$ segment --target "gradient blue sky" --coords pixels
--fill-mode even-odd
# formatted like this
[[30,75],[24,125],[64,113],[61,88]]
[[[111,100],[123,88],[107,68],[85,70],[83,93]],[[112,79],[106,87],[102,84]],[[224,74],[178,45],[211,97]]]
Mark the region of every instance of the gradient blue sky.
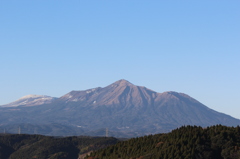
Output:
[[225,0],[177,1],[178,0],[164,1],[154,0],[150,1],[142,0],[94,0],[90,1],[76,0],[0,0],[0,89],[0,104],[6,104],[28,94],[35,94],[59,97],[73,90],[83,90],[100,86],[104,87],[120,79],[125,79],[136,85],[144,86],[158,92],[171,91],[183,92],[198,100],[212,109],[240,118],[240,14],[240,1],[236,0],[229,1]]

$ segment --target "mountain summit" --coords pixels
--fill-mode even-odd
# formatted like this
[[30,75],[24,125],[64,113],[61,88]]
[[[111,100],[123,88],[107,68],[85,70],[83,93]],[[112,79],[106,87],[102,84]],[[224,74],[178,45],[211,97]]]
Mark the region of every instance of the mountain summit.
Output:
[[146,106],[151,105],[152,100],[156,97],[156,92],[152,91],[151,90],[144,87],[138,86],[136,86],[131,83],[127,81],[122,79],[122,80],[117,81],[103,88],[98,87],[98,88],[91,89],[84,91],[73,91],[67,94],[60,98],[60,100],[64,100],[69,102],[71,101],[76,102],[83,101],[86,103],[81,106],[104,106],[102,105],[113,107],[119,106],[124,107],[142,107]]
[[[21,102],[22,107],[12,108],[0,108],[0,125],[23,123],[41,124],[52,123],[58,123],[62,125],[71,126],[77,128],[81,128],[81,132],[89,132],[86,134],[96,134],[96,131],[107,127],[110,131],[122,134],[117,136],[126,137],[126,136],[130,137],[164,132],[168,132],[183,125],[198,125],[204,127],[219,124],[230,126],[235,126],[240,124],[240,120],[216,111],[209,108],[193,98],[185,94],[171,91],[159,93],[142,86],[137,86],[127,81],[122,79],[111,84],[105,87],[99,87],[81,91],[72,91],[57,99],[52,100],[48,103],[40,104],[33,107],[24,107],[24,102]],[[33,96],[21,98],[21,100],[28,100],[33,98]]]
[[128,81],[124,79],[120,79],[122,80],[119,80],[115,82],[112,84],[110,85],[122,85],[127,86],[125,85],[132,86],[134,85]]

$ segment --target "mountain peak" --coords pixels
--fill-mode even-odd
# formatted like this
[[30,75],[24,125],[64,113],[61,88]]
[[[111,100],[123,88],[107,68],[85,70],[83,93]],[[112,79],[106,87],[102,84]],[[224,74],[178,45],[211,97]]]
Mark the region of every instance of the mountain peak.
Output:
[[128,81],[124,79],[120,79],[122,80],[119,80],[113,83],[113,85],[124,86],[129,86],[134,85]]

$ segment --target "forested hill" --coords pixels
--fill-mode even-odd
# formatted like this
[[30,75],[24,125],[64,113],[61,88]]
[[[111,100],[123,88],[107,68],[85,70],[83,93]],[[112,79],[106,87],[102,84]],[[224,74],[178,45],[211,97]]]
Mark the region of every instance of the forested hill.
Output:
[[137,138],[133,138],[127,141],[120,142],[115,145],[109,147],[92,153],[90,156],[86,157],[88,159],[159,159],[157,158],[164,159],[240,159],[240,127],[229,127],[219,125],[205,128],[194,126],[185,126],[172,131],[171,133],[163,134],[151,135]]
[[87,153],[91,151],[107,147],[108,146],[116,143],[119,141],[115,138],[97,137],[64,137],[66,138],[60,137],[53,137],[38,135],[9,135],[0,134],[0,159],[34,159],[32,158],[41,159],[76,159],[83,154]]

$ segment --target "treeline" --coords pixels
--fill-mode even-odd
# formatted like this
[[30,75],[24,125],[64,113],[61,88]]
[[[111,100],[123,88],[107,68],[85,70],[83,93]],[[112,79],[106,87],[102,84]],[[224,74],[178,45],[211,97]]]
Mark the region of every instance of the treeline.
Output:
[[79,155],[95,150],[104,148],[110,145],[116,144],[119,141],[115,138],[97,137],[53,137],[38,135],[26,135],[24,134],[20,135],[0,134],[0,159],[28,159],[32,158],[41,159],[77,159]]
[[228,127],[220,125],[204,128],[196,126],[184,126],[166,134],[162,134],[152,135],[136,138],[129,139],[129,140],[120,142],[115,145],[107,147],[107,148],[93,152],[85,158],[90,159],[240,159],[240,127]]

